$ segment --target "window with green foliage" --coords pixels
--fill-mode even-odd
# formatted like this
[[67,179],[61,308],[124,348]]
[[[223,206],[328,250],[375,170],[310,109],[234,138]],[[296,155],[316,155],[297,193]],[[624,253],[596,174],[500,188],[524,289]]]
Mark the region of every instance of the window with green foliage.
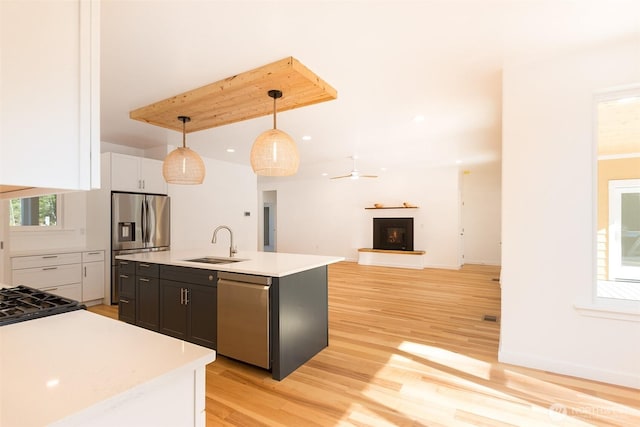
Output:
[[9,214],[10,226],[50,227],[54,227],[59,225],[59,196],[55,194],[36,197],[19,199],[12,199],[10,202],[10,212]]

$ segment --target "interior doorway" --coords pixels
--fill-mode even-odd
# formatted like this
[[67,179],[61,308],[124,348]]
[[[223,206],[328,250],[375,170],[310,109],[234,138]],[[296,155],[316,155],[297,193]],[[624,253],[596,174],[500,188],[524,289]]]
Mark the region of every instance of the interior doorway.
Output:
[[276,252],[277,248],[276,217],[277,219],[277,190],[263,191],[263,251],[268,252]]

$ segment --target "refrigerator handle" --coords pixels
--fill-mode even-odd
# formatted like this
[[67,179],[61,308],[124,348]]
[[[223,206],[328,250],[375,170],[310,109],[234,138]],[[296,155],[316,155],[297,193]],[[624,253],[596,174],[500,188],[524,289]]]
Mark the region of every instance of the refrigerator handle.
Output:
[[150,242],[151,236],[150,230],[151,224],[151,214],[149,206],[149,200],[145,197],[146,210],[145,227],[147,232],[145,233],[147,234],[146,239],[146,243],[152,243]]
[[146,218],[145,202],[144,197],[141,203],[141,228],[142,234],[141,239],[142,237],[142,243],[145,244],[147,239],[146,238],[146,232],[147,234],[146,227],[147,229]]

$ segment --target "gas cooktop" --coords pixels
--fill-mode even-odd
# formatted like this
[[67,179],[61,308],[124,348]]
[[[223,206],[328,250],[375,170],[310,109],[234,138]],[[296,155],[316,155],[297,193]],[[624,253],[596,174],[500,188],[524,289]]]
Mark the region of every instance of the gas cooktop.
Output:
[[85,306],[74,300],[62,297],[43,291],[25,286],[19,286],[4,288],[0,288],[0,326],[52,315],[63,313],[86,308]]

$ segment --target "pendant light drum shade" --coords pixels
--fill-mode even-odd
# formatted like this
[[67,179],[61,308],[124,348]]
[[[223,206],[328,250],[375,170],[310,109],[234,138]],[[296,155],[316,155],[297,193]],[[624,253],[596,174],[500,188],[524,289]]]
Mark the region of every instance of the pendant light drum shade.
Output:
[[204,162],[198,154],[186,146],[186,140],[185,123],[191,120],[189,117],[181,116],[177,118],[183,122],[183,146],[177,148],[166,156],[163,163],[163,176],[166,182],[172,184],[193,185],[198,184],[202,184],[205,176],[205,169]]
[[299,166],[299,158],[296,145],[292,138],[286,133],[277,129],[272,129],[264,132],[258,136],[252,148],[250,156],[251,164],[253,169],[256,174],[266,176],[288,176],[296,173]]
[[205,168],[204,163],[198,154],[187,147],[179,147],[166,156],[163,163],[163,176],[166,182],[173,184],[202,184],[205,174]]
[[282,97],[282,92],[278,90],[269,90],[268,95],[274,99],[273,128],[262,133],[257,137],[251,150],[250,158],[251,166],[256,174],[264,176],[290,176],[297,172],[299,165],[299,157],[297,147],[293,139],[286,133],[276,128],[276,99]]

